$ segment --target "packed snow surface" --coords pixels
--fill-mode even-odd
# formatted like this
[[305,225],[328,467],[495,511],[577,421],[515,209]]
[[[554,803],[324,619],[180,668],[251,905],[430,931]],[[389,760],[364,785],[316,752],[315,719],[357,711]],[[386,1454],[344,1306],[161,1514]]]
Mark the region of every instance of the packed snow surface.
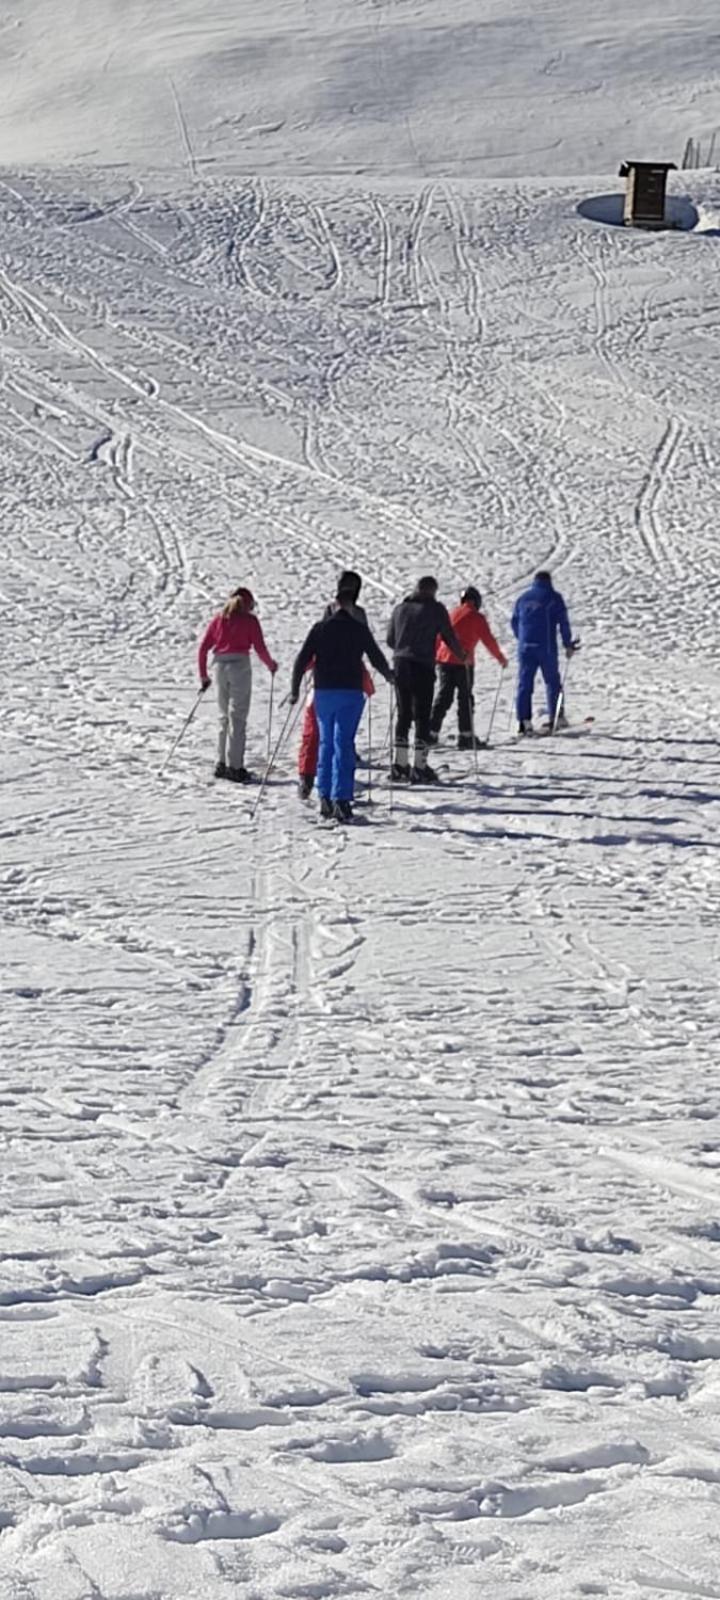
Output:
[[[720,769],[717,717],[720,499],[718,181],[710,171],[674,185],[688,231],[654,237],[602,226],[617,160],[647,131],[706,137],[709,5],[663,34],[671,7],[603,8],[606,94],[576,96],[558,85],[601,59],[585,7],[455,6],[451,44],[441,49],[437,6],[353,5],[343,18],[319,3],[247,7],[244,50],[233,55],[237,6],[73,6],[65,29],[46,5],[6,9],[0,205],[0,400],[3,636],[0,946],[0,1600],[332,1600],[361,1594],[429,1600],[635,1600],[720,1596],[720,1086],[717,1076]],[[292,657],[346,563],[360,568],[376,633],[415,575],[435,569],[446,601],[474,581],[503,644],[513,597],[538,565],[551,565],[583,644],[567,681],[572,732],[528,745],[510,740],[512,671],[477,776],[446,723],[442,789],[389,794],[377,781],[389,712],[384,685],[373,703],[374,792],[362,771],[357,828],[323,830],[293,794],[294,734],[252,822],[253,794],[212,783],[214,711],[206,698],[166,774],[158,772],[195,696],[195,641],[232,586],[249,582],[280,670],[272,729],[280,734]],[[503,176],[483,182],[467,105],[499,142],[511,131],[473,89],[478,12],[488,31],[482,57],[523,121]],[[231,99],[238,114],[282,120],[285,169],[228,124]],[[445,97],[438,122],[388,98],[404,50],[418,97],[423,47],[426,96]],[[256,662],[249,763],[261,772],[267,747],[269,678]],[[353,134],[352,84],[367,83],[387,118],[375,139]],[[478,724],[487,731],[500,669],[478,661]],[[604,151],[603,176],[568,180],[573,148]],[[547,37],[547,98],[536,100],[535,30]],[[317,87],[299,128],[303,73]]]

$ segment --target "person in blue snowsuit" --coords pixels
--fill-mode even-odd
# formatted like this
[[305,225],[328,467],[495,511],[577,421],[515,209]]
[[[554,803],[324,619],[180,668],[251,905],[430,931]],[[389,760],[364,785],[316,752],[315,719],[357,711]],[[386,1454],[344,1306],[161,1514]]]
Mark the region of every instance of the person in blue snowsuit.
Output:
[[[516,704],[518,734],[532,733],[532,695],[537,670],[541,672],[546,688],[548,723],[554,724],[561,694],[561,680],[558,655],[558,632],[567,656],[571,656],[575,649],[566,605],[562,596],[553,586],[550,573],[542,570],[536,574],[531,586],[520,595],[515,604],[511,620],[512,630],[518,642],[518,674]],[[562,725],[565,721],[561,707],[558,723]]]

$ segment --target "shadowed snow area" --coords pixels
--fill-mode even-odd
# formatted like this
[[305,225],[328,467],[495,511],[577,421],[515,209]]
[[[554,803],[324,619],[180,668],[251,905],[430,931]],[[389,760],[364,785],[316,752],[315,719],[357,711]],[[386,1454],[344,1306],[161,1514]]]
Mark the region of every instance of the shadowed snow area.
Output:
[[620,159],[678,159],[687,138],[708,136],[718,126],[719,82],[716,0],[698,0],[687,13],[673,0],[607,0],[596,12],[578,0],[368,0],[269,0],[123,0],[94,0],[72,5],[42,0],[18,0],[5,6],[0,24],[0,162],[183,165],[203,177],[227,169],[297,176],[312,173],[517,176],[613,171]]
[[[613,195],[619,158],[710,135],[709,6],[682,23],[664,6],[586,18],[586,7],[463,7],[446,27],[425,4],[245,8],[172,6],[74,7],[63,29],[37,4],[7,12],[0,150],[0,492],[4,655],[0,803],[0,1600],[411,1600],[628,1600],[720,1596],[715,1536],[720,1488],[719,744],[717,735],[720,449],[716,238],[605,227],[581,206]],[[414,575],[435,569],[448,602],[473,581],[507,650],[512,599],[538,565],[551,565],[583,644],[568,676],[569,733],[518,745],[511,737],[513,671],[503,678],[490,750],[458,754],[452,714],[436,756],[444,786],[389,794],[378,780],[389,711],[384,684],[372,704],[375,786],[360,769],[356,828],[323,828],[294,795],[295,732],[251,821],[252,792],[212,783],[215,709],[205,698],[165,777],[158,771],[194,697],[197,635],[233,585],[251,585],[279,672],[274,730],[295,652],[345,564],[365,573],[364,599],[377,634]],[[719,211],[716,173],[673,174],[673,195],[711,236]],[[248,765],[264,770],[269,676],[255,663]],[[500,671],[487,654],[477,660],[477,728],[487,732]],[[479,146],[495,141],[505,174],[482,182]]]
[[[610,226],[625,227],[624,215],[625,195],[621,193],[594,196],[580,202],[577,209],[579,215],[587,220]],[[692,231],[708,231],[708,222],[686,196],[671,193],[666,197],[665,208],[665,218],[669,230]]]

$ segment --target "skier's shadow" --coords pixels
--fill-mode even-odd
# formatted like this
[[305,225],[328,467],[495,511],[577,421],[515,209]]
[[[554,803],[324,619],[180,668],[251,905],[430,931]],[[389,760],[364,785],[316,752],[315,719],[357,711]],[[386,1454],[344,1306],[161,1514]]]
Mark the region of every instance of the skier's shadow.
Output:
[[506,829],[497,827],[481,828],[472,828],[466,825],[454,825],[451,829],[422,822],[408,824],[408,831],[436,835],[440,832],[451,832],[453,837],[466,838],[480,845],[491,840],[550,843],[562,848],[581,845],[608,848],[617,848],[628,845],[663,846],[681,849],[694,848],[715,851],[720,850],[720,842],[698,837],[680,837],[660,832],[594,834],[589,836],[569,836],[536,830]]
[[720,742],[717,738],[705,737],[692,738],[688,737],[668,736],[661,737],[655,736],[637,736],[612,733],[606,733],[602,735],[603,742],[639,745],[659,745],[663,746],[672,745],[709,747],[716,750],[720,750]]
[[[555,806],[530,804],[526,806],[513,804],[503,804],[500,798],[499,803],[487,805],[480,803],[472,806],[472,815],[477,816],[487,815],[492,816],[499,815],[517,817],[546,817],[572,821],[580,820],[598,823],[600,817],[597,808],[592,810],[564,809]],[[651,825],[657,828],[679,826],[684,819],[680,816],[650,816],[646,813],[635,814],[619,812],[607,818],[609,824],[628,824]],[[441,804],[432,807],[432,816],[467,816],[466,809],[453,804]],[[514,799],[520,798],[515,794]]]
[[[706,756],[665,753],[664,759],[668,765],[684,765],[701,766],[707,769],[720,769],[720,759],[712,760]],[[574,748],[573,753],[579,760],[589,759],[598,764],[603,762],[622,763],[631,759],[632,752],[617,753],[595,749],[582,752]],[[701,744],[710,746],[717,751],[719,747],[717,741],[650,740],[646,741],[630,739],[623,741],[620,736],[613,736],[620,742],[626,742],[634,746],[639,756],[642,747],[656,744],[665,747],[671,742],[676,745]],[[661,759],[649,755],[648,759]],[[585,776],[582,781],[587,781]]]

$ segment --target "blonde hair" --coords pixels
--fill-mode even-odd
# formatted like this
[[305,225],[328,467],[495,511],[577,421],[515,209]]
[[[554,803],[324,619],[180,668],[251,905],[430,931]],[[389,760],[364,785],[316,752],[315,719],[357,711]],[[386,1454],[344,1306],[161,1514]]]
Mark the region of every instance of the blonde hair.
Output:
[[227,618],[238,612],[243,613],[248,612],[252,613],[254,609],[254,597],[250,590],[241,585],[229,598],[222,612],[223,617]]

